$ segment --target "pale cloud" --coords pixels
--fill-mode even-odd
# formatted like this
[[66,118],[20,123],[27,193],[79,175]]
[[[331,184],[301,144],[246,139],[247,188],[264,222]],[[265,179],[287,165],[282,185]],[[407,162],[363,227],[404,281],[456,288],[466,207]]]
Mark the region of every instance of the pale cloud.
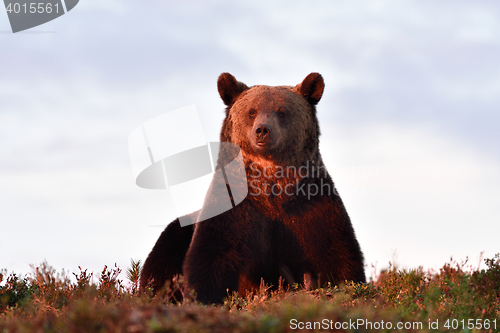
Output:
[[399,263],[408,267],[423,266],[427,268],[437,268],[452,256],[458,259],[473,258],[484,252],[491,257],[497,252],[496,237],[500,229],[497,223],[498,216],[495,212],[500,196],[497,190],[500,185],[500,175],[496,172],[500,167],[500,163],[472,149],[462,146],[452,138],[424,127],[405,127],[384,123],[374,123],[354,130],[332,126],[324,128],[322,152],[329,151],[325,161],[350,214],[364,249],[368,263],[379,262],[379,269],[391,260],[395,249],[399,255]]

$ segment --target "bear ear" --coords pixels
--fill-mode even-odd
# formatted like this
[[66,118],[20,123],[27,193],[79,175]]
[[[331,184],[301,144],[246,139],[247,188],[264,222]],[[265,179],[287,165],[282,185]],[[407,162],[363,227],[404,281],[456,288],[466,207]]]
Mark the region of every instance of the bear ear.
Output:
[[236,100],[240,94],[248,88],[245,84],[236,80],[234,76],[229,73],[222,73],[219,77],[217,82],[218,90],[219,94],[226,106],[231,106]]
[[306,98],[311,105],[315,105],[318,103],[322,96],[324,88],[324,82],[322,76],[318,73],[310,73],[300,84],[296,86],[297,92]]

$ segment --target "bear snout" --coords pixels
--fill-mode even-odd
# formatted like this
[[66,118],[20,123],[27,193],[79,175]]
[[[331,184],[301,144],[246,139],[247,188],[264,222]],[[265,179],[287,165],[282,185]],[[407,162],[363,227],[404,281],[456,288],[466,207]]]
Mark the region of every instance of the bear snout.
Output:
[[261,140],[269,140],[271,135],[272,129],[270,125],[266,124],[258,124],[255,129],[255,134],[258,141]]
[[257,123],[253,129],[253,142],[257,149],[267,149],[265,150],[272,149],[277,144],[279,136],[279,131],[275,131],[270,124],[262,123]]

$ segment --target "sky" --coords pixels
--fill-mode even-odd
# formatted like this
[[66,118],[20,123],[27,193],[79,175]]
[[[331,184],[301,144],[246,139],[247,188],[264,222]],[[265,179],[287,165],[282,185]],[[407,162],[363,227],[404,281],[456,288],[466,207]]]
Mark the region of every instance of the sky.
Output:
[[83,0],[69,13],[40,26],[13,35],[6,12],[0,12],[0,268],[25,274],[44,261],[60,271],[78,272],[78,266],[98,274],[105,265],[127,268],[131,259],[145,259],[163,229],[174,217],[167,191],[142,189],[135,185],[128,149],[128,135],[147,120],[187,105],[196,105],[207,140],[217,141],[225,110],[215,84],[220,73],[229,72],[248,85],[297,85],[311,72],[320,72],[325,80],[325,92],[317,107],[322,134],[320,144],[322,156],[348,211],[366,259],[366,270],[368,277],[395,262],[401,268],[439,269],[453,257],[458,263],[469,257],[468,266],[478,267],[480,256],[490,258],[500,251],[498,236],[500,232],[500,111],[500,3],[496,1],[356,1],[179,1]]

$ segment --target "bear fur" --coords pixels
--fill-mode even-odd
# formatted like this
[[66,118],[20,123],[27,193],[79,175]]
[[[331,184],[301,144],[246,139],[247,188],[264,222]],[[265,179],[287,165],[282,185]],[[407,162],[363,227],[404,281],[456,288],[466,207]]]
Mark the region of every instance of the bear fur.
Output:
[[[323,285],[328,282],[336,284],[346,281],[365,282],[363,256],[347,212],[323,163],[319,149],[320,131],[315,107],[323,95],[324,81],[319,73],[311,73],[296,87],[258,85],[250,87],[238,81],[229,73],[222,73],[218,80],[218,91],[227,108],[220,135],[220,141],[234,143],[240,147],[244,162],[247,176],[248,195],[240,204],[224,213],[193,225],[181,227],[177,219],[166,227],[145,262],[141,276],[141,287],[149,284],[157,291],[176,274],[183,274],[189,287],[195,290],[198,300],[207,304],[218,303],[234,291],[243,292],[259,286],[262,281],[277,288],[281,278],[288,284],[307,282],[314,285]],[[226,164],[222,150],[219,154],[218,166]],[[216,200],[208,191],[205,203]],[[195,222],[199,211],[188,216]]]

